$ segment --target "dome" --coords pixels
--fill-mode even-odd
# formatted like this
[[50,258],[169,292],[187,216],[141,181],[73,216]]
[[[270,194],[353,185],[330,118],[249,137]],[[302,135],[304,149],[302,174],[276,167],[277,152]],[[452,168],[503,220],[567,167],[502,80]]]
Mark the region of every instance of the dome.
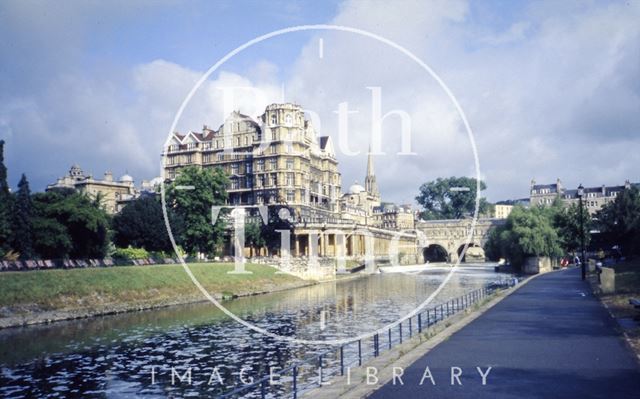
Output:
[[133,183],[133,179],[130,175],[126,174],[120,178],[120,182],[125,183]]
[[357,194],[361,193],[365,191],[365,189],[363,186],[359,185],[357,181],[352,185],[350,186],[349,191],[350,194]]

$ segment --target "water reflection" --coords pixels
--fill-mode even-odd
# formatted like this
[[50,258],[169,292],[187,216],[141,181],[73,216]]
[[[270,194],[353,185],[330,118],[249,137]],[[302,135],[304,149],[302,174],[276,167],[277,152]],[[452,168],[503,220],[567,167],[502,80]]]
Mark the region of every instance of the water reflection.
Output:
[[[124,397],[128,396],[161,397],[212,395],[229,390],[241,384],[240,373],[248,380],[268,374],[269,366],[285,368],[295,360],[328,350],[329,346],[309,346],[278,340],[250,330],[229,318],[209,303],[197,304],[19,329],[0,330],[0,397]],[[427,272],[408,274],[390,274],[374,275],[361,279],[329,283],[282,292],[228,301],[224,305],[237,315],[273,333],[311,340],[320,340],[352,337],[384,326],[411,311],[434,291],[448,272],[447,268],[434,267]],[[435,303],[457,296],[504,276],[495,274],[492,267],[475,265],[461,268],[438,297]],[[280,393],[287,390],[291,379],[283,375]],[[191,369],[191,384],[187,383],[185,372]],[[216,367],[223,384],[212,372]],[[172,366],[183,382],[174,374],[172,383]],[[313,378],[312,371],[304,378]],[[322,311],[325,323],[321,325]]]

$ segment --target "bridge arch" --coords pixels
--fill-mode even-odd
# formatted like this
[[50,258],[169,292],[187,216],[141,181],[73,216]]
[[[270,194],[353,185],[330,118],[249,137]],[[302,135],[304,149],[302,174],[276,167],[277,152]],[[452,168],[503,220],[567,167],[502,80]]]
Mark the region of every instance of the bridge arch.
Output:
[[460,245],[456,251],[460,262],[475,261],[484,261],[485,257],[485,254],[482,246],[476,243],[472,242],[473,243],[469,243],[465,253],[465,244]]
[[425,262],[449,262],[450,258],[448,251],[442,245],[436,244],[431,244],[423,249],[423,258]]

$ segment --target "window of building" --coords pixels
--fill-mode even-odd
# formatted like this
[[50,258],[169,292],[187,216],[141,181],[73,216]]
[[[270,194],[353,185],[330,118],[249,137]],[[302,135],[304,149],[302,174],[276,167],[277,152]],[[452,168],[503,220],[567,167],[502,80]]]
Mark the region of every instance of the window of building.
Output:
[[276,145],[271,145],[270,148],[270,154],[276,154]]
[[252,188],[253,186],[253,179],[249,176],[247,176],[246,179],[246,188]]
[[252,163],[250,162],[246,162],[245,165],[245,173],[249,174],[252,173]]
[[285,122],[287,126],[291,126],[292,124],[292,116],[289,114],[288,113],[285,117]]
[[256,170],[259,171],[263,171],[264,169],[264,159],[258,159],[256,163]]
[[218,161],[224,161],[224,154],[223,152],[219,152],[217,157],[218,159]]
[[197,143],[190,143],[188,144],[187,145],[187,149],[192,150],[196,148],[197,148]]
[[185,163],[189,164],[193,162],[193,154],[189,154],[187,155],[186,155],[185,159]]
[[286,169],[289,170],[293,170],[294,168],[294,163],[293,159],[289,158],[286,161]]
[[250,137],[246,136],[244,138],[244,144],[246,147],[249,143],[249,138]]
[[272,130],[271,133],[271,140],[273,141],[277,140],[277,135],[275,130]]
[[271,118],[271,125],[276,125],[277,123],[277,117],[275,113],[272,113]]
[[239,180],[236,178],[232,178],[231,181],[231,189],[238,189],[239,187]]
[[231,173],[235,175],[237,175],[239,172],[239,165],[236,163],[235,163],[231,165]]
[[286,176],[286,185],[289,186],[293,186],[294,184],[294,173],[287,173]]
[[295,192],[293,190],[289,190],[288,192],[287,190],[287,202],[294,202],[295,200]]
[[266,184],[266,179],[265,175],[259,175],[257,178],[256,183],[258,187],[264,187]]
[[271,173],[269,177],[269,185],[272,186],[276,186],[277,182],[277,175],[275,173]]
[[257,193],[256,196],[256,203],[259,204],[263,204],[264,200],[263,195],[262,193]]
[[270,166],[270,170],[276,170],[277,168],[277,159],[275,158],[273,158],[269,160]]

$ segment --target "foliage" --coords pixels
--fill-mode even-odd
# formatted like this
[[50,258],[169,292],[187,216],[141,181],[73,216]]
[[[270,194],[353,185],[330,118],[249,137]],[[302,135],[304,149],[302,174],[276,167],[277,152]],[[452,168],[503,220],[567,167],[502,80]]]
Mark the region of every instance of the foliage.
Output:
[[[288,230],[292,236],[294,227],[292,221],[294,217],[294,213],[292,209],[286,206],[280,205],[282,206],[270,206],[268,213],[268,223],[262,225],[261,230],[262,236],[265,242],[265,244],[271,253],[275,253],[280,250],[282,231],[284,230]],[[287,215],[289,217],[283,217]]]
[[[228,196],[226,190],[229,180],[221,168],[209,169],[203,169],[195,167],[188,167],[183,169],[174,182],[169,185],[166,191],[166,199],[167,207],[174,211],[176,224],[181,225],[180,233],[175,235],[178,243],[190,254],[194,254],[198,252],[212,254],[221,244],[224,232],[224,220],[219,217],[214,226],[211,219],[211,206],[223,206]],[[184,190],[177,189],[178,186],[191,186],[195,189]]]
[[167,232],[161,204],[158,198],[154,196],[143,196],[131,202],[124,207],[120,213],[114,216],[112,224],[114,235],[113,239],[116,246],[123,247],[132,246],[146,249],[148,251],[172,251],[173,249]]
[[253,249],[257,249],[266,245],[266,241],[262,234],[262,229],[260,223],[254,222],[250,222],[245,224],[245,245]]
[[134,248],[130,246],[125,248],[117,248],[113,255],[114,258],[123,260],[146,259],[150,258],[149,252],[143,248]]
[[34,255],[33,246],[33,225],[32,221],[33,213],[33,207],[29,185],[26,177],[23,173],[18,185],[18,189],[14,199],[14,209],[12,230],[13,234],[13,249],[19,253],[21,259],[32,259]]
[[558,235],[552,223],[552,213],[541,207],[536,207],[528,209],[516,205],[504,224],[491,231],[484,251],[491,260],[501,257],[507,258],[514,265],[519,266],[523,264],[525,258],[529,256],[560,256],[563,254]]
[[11,250],[9,245],[12,234],[11,233],[11,223],[12,207],[13,201],[10,192],[7,180],[7,169],[4,163],[4,140],[0,140],[0,258],[2,258],[5,254]]
[[42,258],[103,258],[108,248],[110,219],[105,211],[85,194],[76,193],[73,189],[67,190],[56,190],[43,193],[38,193],[33,196],[33,205],[34,215],[33,220],[34,242],[34,249]]
[[[443,219],[458,219],[468,216],[472,216],[475,210],[477,191],[477,181],[475,178],[463,177],[451,177],[449,178],[438,178],[437,180],[422,184],[416,200],[424,209],[421,216],[424,220]],[[478,210],[480,214],[486,214],[490,211],[490,207],[485,198],[480,198]],[[486,184],[480,180],[480,191],[486,190]],[[456,191],[455,188],[468,188],[468,191]]]
[[[550,209],[552,216],[553,224],[560,239],[560,244],[566,253],[568,253],[580,251],[582,245],[581,238],[581,233],[584,232],[584,247],[588,247],[591,238],[590,233],[592,225],[592,220],[587,210],[583,208],[582,215],[578,204],[574,203],[569,206],[565,206],[555,203]],[[580,220],[582,216],[582,229]]]
[[608,203],[597,213],[598,224],[601,231],[610,234],[615,242],[620,246],[623,254],[627,256],[640,254],[640,195],[637,187],[631,187],[620,192],[614,201]]

